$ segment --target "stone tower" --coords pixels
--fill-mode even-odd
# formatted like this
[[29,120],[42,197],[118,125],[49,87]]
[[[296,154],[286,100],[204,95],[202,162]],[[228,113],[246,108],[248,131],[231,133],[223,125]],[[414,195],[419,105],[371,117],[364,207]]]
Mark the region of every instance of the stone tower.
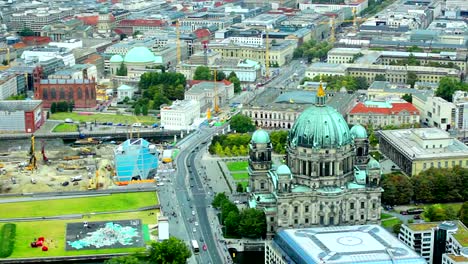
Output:
[[272,166],[271,154],[272,150],[272,145],[268,134],[265,130],[259,129],[253,133],[251,141],[249,145],[249,174],[250,178],[249,187],[251,192],[262,193],[271,191],[269,182],[268,177],[268,173]]

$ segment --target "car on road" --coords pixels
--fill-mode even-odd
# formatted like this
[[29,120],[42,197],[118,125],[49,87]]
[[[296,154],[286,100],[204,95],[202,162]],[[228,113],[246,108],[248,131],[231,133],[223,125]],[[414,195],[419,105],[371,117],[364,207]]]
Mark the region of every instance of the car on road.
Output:
[[140,123],[134,123],[133,122],[132,127],[142,127],[142,124]]
[[205,243],[203,246],[203,250],[206,251],[207,249],[207,245]]
[[194,222],[194,225],[197,226],[199,225],[198,222]]
[[73,119],[67,118],[63,121],[66,123],[72,123],[75,121],[71,120]]
[[193,231],[195,234],[197,231],[197,230],[194,226]]
[[194,210],[192,210],[192,215],[195,216],[195,214],[196,214]]
[[413,219],[418,220],[422,219],[421,218],[421,215],[417,214],[419,215],[415,215],[414,214]]

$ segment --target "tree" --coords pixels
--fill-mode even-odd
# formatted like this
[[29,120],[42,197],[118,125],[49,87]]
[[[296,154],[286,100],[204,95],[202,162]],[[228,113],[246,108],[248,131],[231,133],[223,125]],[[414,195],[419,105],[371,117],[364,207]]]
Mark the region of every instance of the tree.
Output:
[[134,107],[134,114],[138,116],[138,114],[139,116],[141,112],[141,108],[140,104],[136,104]]
[[74,110],[75,104],[73,100],[71,101],[69,101],[68,104],[68,112],[73,112],[73,108]]
[[281,154],[285,154],[286,152],[286,145],[288,133],[288,131],[284,130],[279,130],[275,131],[272,131],[270,134],[270,138],[274,152]]
[[385,75],[381,74],[378,74],[376,75],[374,80],[377,81],[386,81],[386,79]]
[[245,192],[244,191],[244,189],[242,184],[241,183],[237,183],[236,191],[239,193]]
[[19,35],[23,37],[28,36],[33,36],[35,35],[34,31],[33,31],[29,28],[28,27],[24,27],[19,33]]
[[468,201],[467,201],[465,202],[464,202],[460,209],[459,213],[458,214],[459,220],[466,226],[468,226]]
[[139,264],[144,263],[137,258],[137,257],[130,255],[128,256],[123,256],[115,257],[105,261],[104,264]]
[[213,80],[213,77],[210,68],[206,66],[198,66],[195,71],[193,76],[193,80]]
[[222,211],[221,218],[221,222],[224,223],[225,219],[226,219],[230,212],[235,211],[233,212],[239,213],[239,210],[237,206],[229,200],[226,200],[222,202],[221,207],[221,213]]
[[452,102],[452,95],[453,95],[455,91],[459,90],[464,91],[468,91],[468,85],[467,83],[463,83],[453,78],[447,77],[445,77],[440,80],[438,89],[436,91],[436,95],[450,102]]
[[231,120],[230,124],[232,129],[240,133],[242,133],[251,132],[255,130],[255,126],[252,121],[250,117],[240,114],[239,114],[232,117]]
[[408,177],[402,174],[396,173],[386,174],[382,177],[381,185],[384,190],[382,194],[382,203],[389,205],[396,205],[407,204],[410,202],[413,195],[413,187]]
[[239,79],[235,76],[232,76],[231,78],[230,76],[228,80],[232,83],[233,83],[234,87],[234,92],[237,93],[241,92],[242,88],[241,90],[241,83]]
[[238,230],[240,219],[239,212],[237,211],[232,211],[228,213],[227,216],[224,221],[225,230],[226,234],[230,235],[231,236],[238,236]]
[[416,73],[412,72],[408,72],[407,75],[407,81],[406,83],[410,85],[413,89],[415,84],[418,80]]
[[399,234],[400,232],[400,230],[402,225],[401,223],[397,223],[399,224],[395,224],[392,228],[392,230],[395,234]]
[[228,198],[224,192],[222,193],[217,193],[214,198],[212,202],[212,206],[217,209],[221,209],[220,208],[223,202],[228,200]]
[[135,38],[139,35],[143,35],[143,33],[138,30],[133,33],[133,37]]
[[362,77],[357,77],[355,78],[356,82],[356,85],[358,90],[367,90],[369,86],[366,78]]
[[215,154],[219,155],[220,156],[224,156],[224,150],[220,143],[221,142],[217,142],[214,147],[214,150]]
[[429,221],[431,222],[435,221],[439,221],[448,220],[447,217],[447,215],[444,208],[439,204],[435,204],[430,206],[425,207],[424,213],[424,217]]
[[222,71],[217,71],[216,78],[217,81],[221,81],[226,79],[226,74]]
[[264,213],[260,210],[254,208],[250,208],[241,211],[240,216],[239,229],[239,233],[242,237],[253,238],[257,238],[264,237],[266,233],[266,218]]
[[244,156],[247,155],[247,149],[248,148],[244,147],[244,145],[240,145],[242,146],[239,146],[239,154],[240,156]]
[[229,146],[226,146],[224,149],[224,155],[228,157],[232,156],[231,150]]
[[402,99],[406,101],[407,102],[412,103],[412,94],[404,94],[402,97]]
[[57,112],[57,106],[56,102],[52,102],[50,109],[50,111],[52,114]]
[[127,68],[126,66],[123,62],[119,65],[121,66],[117,69],[116,74],[118,76],[127,76]]
[[239,149],[237,145],[233,145],[235,146],[232,146],[231,151],[231,155],[234,156],[239,156]]
[[148,258],[149,263],[156,264],[185,264],[188,258],[190,258],[192,254],[191,251],[185,243],[185,242],[174,237],[170,237],[170,238],[161,242],[156,242],[152,243],[150,251]]
[[147,116],[148,114],[148,106],[149,105],[146,104],[142,105],[141,109],[142,115]]
[[233,71],[231,71],[227,78],[229,79],[233,77],[236,77],[237,79],[237,76],[235,72]]

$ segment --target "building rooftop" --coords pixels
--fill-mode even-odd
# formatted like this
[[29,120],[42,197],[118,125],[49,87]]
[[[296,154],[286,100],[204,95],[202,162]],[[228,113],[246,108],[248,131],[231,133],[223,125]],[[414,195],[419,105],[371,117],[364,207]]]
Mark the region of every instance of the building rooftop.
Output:
[[367,113],[387,115],[395,115],[405,111],[411,114],[419,114],[419,112],[412,104],[407,102],[403,103],[378,102],[371,101],[367,101],[364,103],[359,103],[351,110],[350,114],[363,114]]
[[425,260],[397,239],[382,227],[377,225],[357,225],[355,226],[341,226],[299,229],[288,229],[279,231],[274,240],[275,244],[282,248],[295,263],[379,263],[383,264],[400,263],[426,263]]
[[[468,146],[467,146],[458,140],[452,137],[446,132],[437,128],[416,128],[412,129],[384,130],[379,131],[381,136],[387,139],[409,159],[413,160],[424,159],[435,159],[455,157],[462,159],[468,157]],[[442,148],[425,148],[417,141],[435,140],[433,139],[444,140],[448,140],[447,145]],[[432,142],[430,142],[431,146]]]
[[172,110],[186,110],[190,109],[194,107],[198,104],[198,102],[194,100],[177,100],[173,102],[172,105],[162,105],[160,109],[163,110],[167,111]]
[[468,262],[468,258],[464,256],[451,254],[447,254],[447,255],[451,260],[455,262],[466,263]]
[[15,111],[31,111],[37,108],[42,102],[42,100],[3,100],[1,101],[0,102],[0,111],[14,112]]
[[468,230],[463,226],[459,226],[459,228],[453,236],[460,244],[463,247],[468,247]]
[[431,223],[419,223],[407,224],[408,228],[414,231],[428,231],[432,230],[432,228],[436,227],[440,224],[438,222],[434,223],[430,222]]

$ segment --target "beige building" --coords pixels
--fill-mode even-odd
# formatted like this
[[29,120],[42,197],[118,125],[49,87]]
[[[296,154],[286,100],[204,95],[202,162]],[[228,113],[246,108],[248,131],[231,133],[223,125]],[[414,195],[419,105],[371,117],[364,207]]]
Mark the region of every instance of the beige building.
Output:
[[234,98],[234,86],[230,81],[225,80],[220,82],[206,81],[192,81],[192,86],[189,90],[185,92],[185,100],[194,100],[199,102],[201,112],[205,112],[209,108],[214,111],[215,103],[215,96],[217,99],[217,103],[219,107],[223,107],[227,104],[228,100]]
[[194,120],[200,117],[200,102],[193,100],[176,100],[170,106],[166,105],[162,105],[160,108],[161,121],[161,125],[166,129],[171,130],[190,130]]
[[383,127],[389,125],[399,126],[409,124],[419,124],[420,120],[420,112],[411,103],[405,102],[389,102],[367,101],[363,103],[359,103],[351,110],[347,116],[347,120],[349,124],[372,125],[374,128],[379,127]]
[[468,169],[468,146],[467,146],[446,132],[437,128],[417,128],[415,129],[383,130],[379,131],[379,141],[380,151],[393,161],[403,172],[410,176],[416,175],[423,171],[432,167],[443,168],[451,168],[458,166]]
[[[251,60],[261,62],[264,66],[266,53],[266,48],[263,44],[262,46],[228,43],[209,43],[209,49],[219,53],[224,58],[250,59]],[[276,64],[276,63],[280,66],[282,66],[292,59],[294,50],[297,46],[296,41],[290,40],[286,40],[280,43],[274,44],[270,43],[269,50],[269,60],[271,64]]]
[[455,120],[456,106],[452,103],[447,101],[440,97],[432,96],[426,96],[424,94],[420,94],[413,96],[413,105],[418,109],[421,114],[421,120],[424,125],[436,127],[447,131],[451,129],[456,127]]

